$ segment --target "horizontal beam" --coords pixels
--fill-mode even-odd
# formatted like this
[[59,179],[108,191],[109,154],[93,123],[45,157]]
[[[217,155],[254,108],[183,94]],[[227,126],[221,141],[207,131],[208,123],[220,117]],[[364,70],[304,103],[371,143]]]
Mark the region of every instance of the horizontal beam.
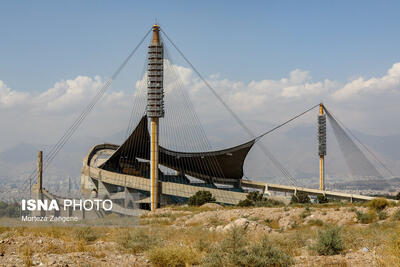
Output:
[[[241,200],[246,199],[246,193],[218,189],[199,186],[196,186],[185,184],[169,182],[160,182],[161,194],[186,198],[189,198],[199,191],[203,190],[207,190],[215,197],[217,202],[228,204],[237,204]],[[121,174],[85,165],[82,170],[82,174],[105,183],[121,186],[144,191],[150,191],[150,180],[146,178],[130,175]]]
[[312,195],[324,195],[328,197],[331,197],[352,200],[370,200],[374,199],[374,197],[355,194],[344,193],[331,191],[326,191],[315,189],[300,187],[291,186],[285,185],[273,184],[262,182],[258,182],[246,180],[241,180],[241,186],[250,188],[261,189],[268,191],[287,192],[292,193],[299,192],[303,192]]

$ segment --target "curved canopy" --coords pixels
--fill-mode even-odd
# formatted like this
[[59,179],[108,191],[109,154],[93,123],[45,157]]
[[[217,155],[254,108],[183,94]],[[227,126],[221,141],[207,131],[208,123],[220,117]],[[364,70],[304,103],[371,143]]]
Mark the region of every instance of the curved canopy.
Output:
[[[167,167],[187,174],[203,180],[212,180],[216,178],[221,181],[228,180],[240,180],[243,176],[243,169],[244,161],[249,151],[256,141],[254,139],[246,143],[230,148],[222,150],[205,152],[180,152],[169,150],[160,146],[159,151],[159,163]],[[120,169],[120,162],[134,162],[138,158],[150,160],[150,136],[148,130],[148,120],[146,115],[141,120],[136,128],[129,137],[113,154],[109,159],[100,166],[100,168],[111,170],[116,170]]]

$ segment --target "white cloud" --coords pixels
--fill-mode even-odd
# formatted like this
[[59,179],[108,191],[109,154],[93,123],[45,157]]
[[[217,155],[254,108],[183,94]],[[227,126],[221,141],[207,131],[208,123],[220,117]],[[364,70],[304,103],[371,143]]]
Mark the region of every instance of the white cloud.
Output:
[[395,63],[387,72],[387,74],[381,77],[367,79],[360,77],[346,84],[345,86],[334,93],[333,96],[336,100],[344,100],[351,99],[358,96],[373,95],[377,95],[386,93],[391,92],[400,92],[400,63]]
[[20,104],[21,103],[27,100],[29,94],[24,92],[21,92],[13,91],[9,88],[7,86],[4,82],[0,80],[0,108],[3,107],[9,107]]
[[[343,121],[351,123],[351,127],[373,133],[378,128],[381,134],[400,133],[400,126],[392,125],[397,118],[400,111],[400,63],[396,63],[384,76],[376,78],[358,78],[344,85],[332,80],[314,81],[308,71],[296,69],[281,79],[267,79],[245,83],[224,78],[219,75],[210,75],[209,83],[236,113],[245,120],[254,120],[277,123],[323,100]],[[75,79],[63,80],[41,93],[21,92],[10,89],[4,82],[0,80],[0,119],[2,123],[2,130],[0,134],[1,146],[22,141],[48,143],[56,141],[92,99],[106,81],[100,77],[77,76]],[[126,129],[133,103],[133,95],[123,91],[109,90],[80,130],[84,135],[104,137]],[[175,75],[179,75],[181,83],[186,90],[198,112],[202,122],[207,123],[220,120],[230,119],[218,101],[200,79],[188,68],[181,66],[174,66],[175,71],[174,75],[166,71],[165,84],[169,91],[166,97],[177,96],[172,93],[179,88]],[[141,98],[145,100],[145,90],[146,82],[145,78],[136,83],[136,87],[142,87]],[[141,105],[135,112],[143,112],[145,106]],[[362,102],[355,101],[360,94],[364,97]],[[378,94],[383,101],[375,101]]]

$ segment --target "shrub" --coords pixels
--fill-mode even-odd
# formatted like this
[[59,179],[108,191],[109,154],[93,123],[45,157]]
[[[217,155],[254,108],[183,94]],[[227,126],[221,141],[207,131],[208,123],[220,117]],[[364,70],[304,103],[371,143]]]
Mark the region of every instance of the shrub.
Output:
[[363,224],[368,224],[374,222],[376,218],[376,213],[372,212],[365,213],[358,211],[357,210],[356,215],[358,222],[359,222]]
[[319,255],[334,255],[338,254],[343,251],[344,247],[344,243],[342,238],[341,235],[341,231],[339,227],[331,226],[324,231],[320,231],[318,232],[317,243],[315,246],[315,250],[317,251]]
[[272,246],[268,239],[264,236],[261,243],[255,243],[249,247],[246,255],[243,260],[243,266],[289,266],[293,264],[294,262],[291,256],[283,252],[277,248]]
[[379,220],[383,220],[387,219],[388,215],[387,212],[383,211],[380,211],[377,213],[378,217]]
[[90,227],[82,227],[84,228],[79,228],[75,229],[75,236],[78,240],[82,240],[87,242],[91,242],[97,239],[98,238],[98,234]]
[[380,211],[386,208],[389,204],[388,200],[384,198],[377,198],[370,200],[367,204],[367,206],[371,208],[371,209],[375,209],[376,211]]
[[320,204],[328,203],[329,202],[328,198],[324,195],[318,195],[317,198],[317,202]]
[[300,215],[301,218],[304,219],[312,214],[311,213],[310,211],[305,209]]
[[[19,207],[18,203],[9,203],[1,201],[0,204],[0,217],[6,217],[15,218],[20,216],[21,210],[20,205]],[[24,212],[24,213],[26,216],[26,212]]]
[[149,251],[148,255],[150,260],[155,266],[163,267],[167,266],[170,267],[183,267],[192,265],[198,262],[197,258],[197,254],[191,249],[187,247],[169,246],[164,247],[157,247]]
[[255,206],[260,207],[271,207],[281,205],[283,205],[283,203],[279,201],[267,198],[257,191],[254,191],[247,194],[246,199],[239,201],[238,206],[245,207]]
[[191,206],[200,206],[206,203],[215,202],[216,200],[209,191],[206,191],[202,190],[197,192],[196,193],[196,194],[190,197],[189,200],[188,205]]
[[26,266],[28,267],[33,266],[33,262],[32,258],[33,252],[31,248],[31,246],[27,245],[23,245],[23,246],[19,248],[19,253],[25,265]]
[[247,245],[247,241],[244,236],[244,230],[240,228],[235,227],[230,230],[227,237],[220,243],[214,246],[209,252],[203,260],[203,266],[209,267],[230,266],[239,266],[243,265],[242,260],[246,255],[245,245]]
[[203,260],[203,266],[209,267],[232,266],[289,266],[293,264],[293,261],[291,257],[275,247],[264,237],[260,243],[248,244],[248,240],[245,236],[244,231],[238,228],[233,228],[228,234],[225,240],[212,248]]
[[392,216],[393,219],[397,221],[400,221],[400,209],[398,209]]
[[400,191],[395,197],[396,200],[400,200]]
[[310,199],[308,195],[304,192],[300,192],[302,191],[298,192],[292,196],[291,201],[292,205],[294,203],[304,203],[302,204],[310,203]]
[[142,231],[125,231],[127,232],[122,232],[120,236],[116,241],[120,244],[122,248],[126,249],[133,253],[136,253],[145,251],[157,245],[161,245],[158,239],[149,235]]
[[256,191],[255,191],[248,193],[246,197],[248,199],[254,202],[262,201],[263,200],[263,196],[260,192]]
[[245,199],[238,202],[240,203],[236,204],[241,207],[248,207],[253,206],[256,204],[253,201],[247,198]]

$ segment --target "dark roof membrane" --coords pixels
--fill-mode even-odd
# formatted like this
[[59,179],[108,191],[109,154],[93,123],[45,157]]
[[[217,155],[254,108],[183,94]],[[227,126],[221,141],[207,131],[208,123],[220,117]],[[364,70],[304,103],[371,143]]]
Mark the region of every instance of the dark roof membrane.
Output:
[[[211,180],[218,177],[218,180],[240,180],[243,176],[243,169],[244,161],[249,151],[256,141],[252,140],[248,142],[231,148],[222,150],[205,152],[180,152],[169,150],[160,146],[159,149],[159,163],[167,167],[187,174],[203,180]],[[148,120],[146,115],[141,120],[136,128],[129,137],[113,154],[107,161],[100,166],[100,168],[110,170],[115,170],[119,169],[120,160],[133,162],[138,158],[150,160],[150,136],[148,130]]]

